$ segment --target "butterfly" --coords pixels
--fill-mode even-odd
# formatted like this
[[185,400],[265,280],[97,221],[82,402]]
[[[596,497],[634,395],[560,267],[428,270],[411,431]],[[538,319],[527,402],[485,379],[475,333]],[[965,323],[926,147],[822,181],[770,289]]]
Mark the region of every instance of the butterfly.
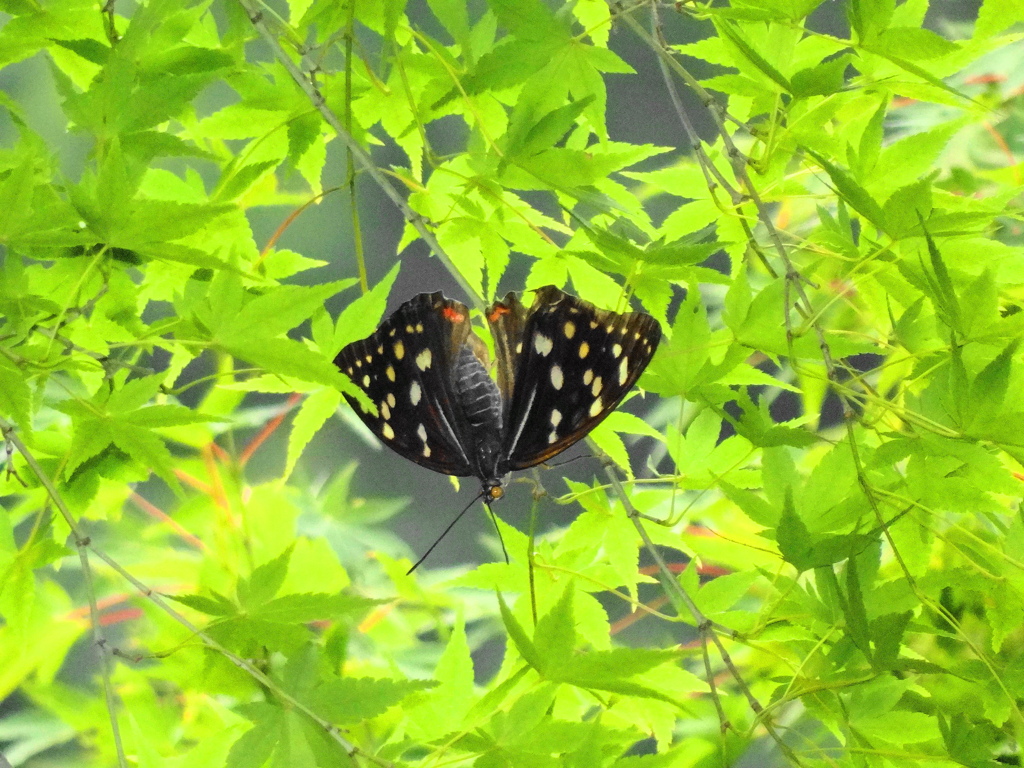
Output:
[[367,338],[346,345],[333,361],[366,394],[377,410],[366,412],[351,395],[345,398],[372,433],[399,455],[428,469],[448,475],[477,477],[483,486],[480,495],[486,504],[503,496],[508,473],[538,465],[575,444],[612,412],[632,387],[654,355],[661,337],[660,323],[645,313],[604,311],[551,285],[536,290],[533,303],[528,309],[514,292],[494,304],[484,313],[494,341],[496,380],[491,378],[488,348],[472,327],[468,307],[437,292],[420,294],[404,303]]

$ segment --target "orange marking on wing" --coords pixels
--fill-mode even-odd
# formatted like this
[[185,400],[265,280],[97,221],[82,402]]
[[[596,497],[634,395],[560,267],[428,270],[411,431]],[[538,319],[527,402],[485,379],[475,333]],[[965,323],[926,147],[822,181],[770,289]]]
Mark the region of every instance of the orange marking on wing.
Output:
[[457,310],[451,307],[444,307],[443,314],[445,318],[454,323],[460,323],[465,320],[465,316]]
[[510,312],[508,308],[502,305],[496,305],[493,309],[491,313],[487,317],[488,322],[496,322],[499,317]]

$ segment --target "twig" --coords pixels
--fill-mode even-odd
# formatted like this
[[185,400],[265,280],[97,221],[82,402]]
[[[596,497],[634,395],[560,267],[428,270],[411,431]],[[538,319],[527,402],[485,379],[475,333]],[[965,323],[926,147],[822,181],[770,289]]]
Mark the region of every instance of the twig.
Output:
[[[736,633],[709,620],[681,586],[668,567],[657,547],[646,531],[640,518],[640,514],[633,505],[615,473],[613,464],[607,456],[602,454],[606,475],[640,536],[645,548],[657,565],[662,582],[672,602],[685,607],[694,619],[705,643],[708,638],[714,643],[723,663],[747,700],[750,707],[779,748],[795,765],[802,765],[800,759],[783,740],[769,720],[762,717],[764,709],[743,678],[721,640],[719,632],[735,637]],[[720,704],[715,702],[724,726],[727,722]],[[716,695],[716,690],[712,687],[712,696]]]
[[255,29],[274,52],[275,56],[326,122],[343,142],[347,150],[358,163],[374,180],[410,224],[415,228],[429,248],[444,264],[447,270],[458,283],[474,305],[482,309],[484,305],[482,298],[463,276],[438,242],[421,215],[414,211],[405,199],[376,165],[371,157],[345,128],[339,119],[328,107],[322,93],[285,52],[278,38],[269,30],[264,13],[255,6],[254,0],[237,0],[247,14]]
[[[921,604],[950,621],[965,642],[992,673],[1011,703],[1018,718],[1024,718],[1012,695],[995,673],[991,663],[985,654],[942,607],[920,592],[892,537],[876,496],[876,490],[869,481],[859,455],[854,430],[859,395],[840,386],[839,372],[841,367],[834,359],[818,314],[815,310],[805,289],[805,284],[810,284],[795,266],[778,230],[746,169],[746,160],[738,149],[725,125],[725,118],[741,126],[739,122],[725,114],[718,102],[700,84],[668,51],[661,36],[656,3],[651,3],[653,34],[648,36],[627,11],[619,16],[657,55],[671,99],[697,158],[707,178],[712,178],[729,192],[737,212],[744,201],[751,203],[785,269],[785,323],[788,343],[792,341],[789,312],[790,305],[798,312],[815,335],[825,369],[825,374],[842,406],[847,442],[850,448],[859,486],[874,514],[898,565]],[[682,105],[668,71],[670,67],[698,96],[711,115],[731,165],[735,179],[742,188],[742,192],[731,185],[708,158]],[[756,247],[752,232],[743,220],[752,247]],[[774,277],[775,272],[762,256],[762,261]],[[799,359],[790,354],[794,367],[799,367]]]
[[93,642],[99,657],[103,689],[119,768],[128,768],[128,763],[124,750],[117,718],[115,701],[111,680],[110,658],[108,654],[106,639],[103,634],[96,598],[91,567],[88,556],[87,548],[91,548],[89,538],[83,535],[74,518],[50,479],[20,438],[16,435],[14,425],[0,417],[0,426],[4,439],[15,447],[22,455],[30,468],[55,504],[68,525],[78,550],[89,603],[90,622]]
[[276,682],[251,662],[236,655],[193,624],[168,604],[162,597],[133,576],[105,553],[88,544],[90,550],[114,571],[131,584],[143,596],[188,630],[208,647],[222,655],[237,667],[248,673],[252,678],[272,692],[290,707],[306,716],[327,733],[329,737],[343,748],[349,757],[362,756],[380,766],[390,768],[393,764],[364,752],[343,736],[341,729],[319,715],[297,699],[280,688]]
[[[708,650],[708,645],[702,632],[701,643],[701,648],[703,661],[711,698],[714,704],[719,719],[721,734],[724,736],[728,731],[732,729],[732,725],[722,706],[720,699],[717,692],[717,686],[711,666],[710,656]],[[725,754],[724,743],[723,745],[723,755]]]
[[[319,727],[352,758],[360,756],[384,768],[392,768],[392,763],[365,752],[344,737],[341,730],[283,689],[269,676],[253,664],[230,651],[179,613],[160,595],[141,582],[103,551],[99,549],[84,535],[63,499],[34,456],[17,435],[12,424],[0,417],[0,431],[17,448],[68,524],[83,559],[83,570],[91,575],[85,550],[89,550],[115,572],[133,586],[139,593],[199,639],[209,648],[217,652],[269,690],[288,706],[306,716]],[[112,721],[119,758],[119,768],[127,768],[116,724],[111,709]],[[98,612],[94,596],[90,589],[90,613],[95,633],[99,632]],[[103,650],[106,659],[106,642],[101,638],[96,642]],[[108,707],[112,707],[112,692],[108,696]]]
[[535,467],[532,472],[534,484],[530,514],[528,541],[528,574],[533,624],[536,629],[538,621],[538,612],[536,595],[535,568],[536,525],[538,516],[540,499],[548,495],[542,483],[539,472]]
[[120,40],[120,36],[116,29],[116,21],[115,10],[116,0],[108,0],[101,6],[100,10],[103,20],[104,31],[111,46],[116,45]]
[[[349,193],[349,211],[353,229],[353,241],[360,288],[363,294],[368,292],[369,288],[356,190],[356,182],[357,176],[353,153],[350,147],[346,147],[347,159],[347,177],[346,182]],[[355,33],[354,25],[356,4],[353,2],[348,4],[345,34],[345,64],[344,77],[345,99],[345,129],[347,134],[351,135],[353,49]]]
[[[725,126],[722,110],[715,99],[665,48],[661,41],[647,35],[636,20],[626,14],[621,17],[656,52],[666,80],[670,84],[667,68],[671,67],[698,96],[707,108],[721,137],[736,180],[743,188],[742,194],[731,187],[705,155],[677,96],[672,99],[702,165],[716,173],[716,177],[730,192],[735,205],[747,199],[754,207],[758,220],[766,230],[774,248],[784,265],[787,294],[792,287],[797,299],[793,305],[808,322],[817,339],[827,377],[837,395],[843,402],[844,410],[851,409],[848,397],[838,386],[837,367],[820,322],[814,320],[815,312],[804,287],[806,281],[796,268],[782,239],[746,169],[745,160]],[[789,338],[791,333],[788,308],[784,318]],[[655,18],[655,25],[658,29],[656,3],[651,5]],[[675,89],[670,85],[670,94]]]

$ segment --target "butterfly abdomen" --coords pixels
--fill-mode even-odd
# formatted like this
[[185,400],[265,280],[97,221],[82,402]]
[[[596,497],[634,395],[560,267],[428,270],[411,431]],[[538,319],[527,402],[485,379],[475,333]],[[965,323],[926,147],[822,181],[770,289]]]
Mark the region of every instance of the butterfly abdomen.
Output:
[[502,404],[499,390],[482,363],[474,353],[469,344],[463,344],[458,351],[452,370],[453,385],[460,405],[476,444],[481,477],[493,477],[501,445],[502,423]]

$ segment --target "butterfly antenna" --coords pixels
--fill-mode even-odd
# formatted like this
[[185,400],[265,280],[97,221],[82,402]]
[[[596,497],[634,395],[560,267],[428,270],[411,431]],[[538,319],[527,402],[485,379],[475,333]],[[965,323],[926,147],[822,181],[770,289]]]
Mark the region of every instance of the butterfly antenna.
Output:
[[600,458],[592,453],[585,453],[562,461],[554,462],[546,461],[541,466],[545,468],[555,468],[560,467],[582,460]]
[[493,523],[501,545],[506,565],[510,563],[509,558],[497,520],[487,496],[482,494],[484,499],[484,503],[487,509],[489,515]]
[[484,491],[480,491],[482,492],[472,499],[467,505],[448,525],[441,534],[428,549],[410,568],[405,575],[409,575],[414,571],[423,563],[436,547],[451,530],[455,525],[476,501],[484,497]]

